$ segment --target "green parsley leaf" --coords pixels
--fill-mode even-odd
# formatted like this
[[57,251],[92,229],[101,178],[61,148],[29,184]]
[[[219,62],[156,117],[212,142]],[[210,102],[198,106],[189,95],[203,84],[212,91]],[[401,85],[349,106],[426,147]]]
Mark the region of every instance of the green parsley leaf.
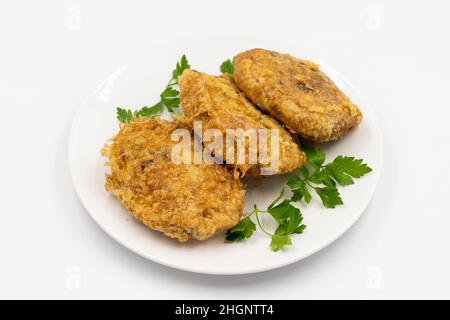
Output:
[[126,109],[120,108],[118,107],[116,110],[118,120],[123,123],[127,123],[131,121],[133,117],[133,113],[132,112],[130,109]]
[[148,107],[146,106],[137,111],[135,111],[134,116],[137,117],[154,117],[160,115],[163,111],[163,106],[162,102],[159,102],[154,105],[155,106]]
[[[275,201],[268,207],[267,211],[261,211],[254,205],[253,211],[236,226],[228,230],[226,234],[226,242],[237,242],[251,237],[256,229],[256,225],[250,220],[250,216],[254,214],[262,231],[267,235],[271,237],[271,242],[270,246],[273,251],[277,251],[284,246],[292,244],[289,236],[293,234],[300,234],[305,230],[306,226],[302,224],[303,218],[300,210],[290,204],[290,200],[286,199],[277,205],[275,205],[283,195],[283,189]],[[264,228],[260,222],[259,217],[261,213],[269,214],[278,222],[278,226],[275,232],[271,233]]]
[[176,81],[174,82],[177,83],[178,83],[178,79],[180,75],[184,72],[183,71],[190,68],[190,66],[187,59],[185,54],[184,53],[179,62],[178,61],[175,68],[172,73],[172,80]]
[[227,74],[233,75],[234,71],[234,62],[232,60],[228,59],[222,63],[220,67],[220,71],[224,74],[229,73]]
[[306,203],[311,203],[310,202],[312,198],[310,193],[305,182],[298,176],[296,175],[292,175],[286,184],[290,187],[293,194],[291,198],[291,201],[300,201],[304,199]]
[[329,170],[328,172],[327,167],[319,169],[317,169],[306,179],[316,184],[322,184],[326,186],[332,187],[336,187],[336,183],[331,176]]
[[179,91],[170,87],[166,87],[164,91],[161,93],[160,97],[164,99],[165,98],[171,98],[178,97],[179,93]]
[[294,233],[299,234],[303,233],[303,232],[306,228],[307,226],[303,224],[298,227],[297,228],[294,232]]
[[300,212],[300,210],[297,210],[292,212],[292,214],[287,222],[284,223],[279,225],[275,232],[276,235],[287,235],[291,234],[296,233],[297,229],[300,227],[303,220],[303,218]]
[[327,187],[318,188],[320,187],[315,188],[316,193],[318,194],[322,201],[324,206],[327,208],[334,208],[338,205],[342,205],[343,203],[338,190],[336,189],[338,188],[333,187],[325,186]]
[[271,249],[276,252],[280,250],[283,247],[287,245],[291,245],[292,243],[290,237],[287,235],[273,235],[272,238],[270,245]]
[[302,148],[306,155],[308,164],[312,166],[312,167],[316,169],[321,167],[322,166],[324,162],[326,157],[324,152],[321,150],[314,147],[307,147],[303,145]]
[[325,166],[330,175],[341,185],[349,185],[354,183],[352,177],[357,178],[361,177],[367,173],[371,172],[372,170],[367,164],[363,163],[363,159],[356,159],[353,157],[342,156],[338,156],[333,162]]
[[301,167],[300,168],[300,172],[305,178],[309,176],[309,172],[308,168],[304,165]]
[[239,222],[239,224],[232,228],[227,230],[226,237],[226,241],[229,242],[235,242],[243,240],[251,237],[256,229],[256,226],[250,218],[251,217],[246,217]]
[[290,201],[291,200],[285,199],[279,204],[278,205],[271,208],[268,208],[268,212],[279,224],[283,224],[287,222],[289,218],[295,215],[300,213],[300,210],[292,205]]
[[162,104],[167,107],[167,109],[171,112],[173,112],[173,109],[179,107],[180,102],[179,95],[179,91],[168,86],[160,95]]
[[178,108],[180,104],[180,100],[179,98],[175,98],[173,99],[165,99],[162,101],[167,108],[169,112],[173,112],[175,108]]

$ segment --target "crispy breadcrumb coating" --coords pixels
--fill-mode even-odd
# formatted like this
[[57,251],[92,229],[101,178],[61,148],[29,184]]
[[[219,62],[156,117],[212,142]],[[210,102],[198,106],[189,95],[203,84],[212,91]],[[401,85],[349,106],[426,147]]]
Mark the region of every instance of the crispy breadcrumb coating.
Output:
[[112,192],[128,210],[131,215],[142,222],[148,227],[162,232],[166,235],[184,242],[191,238],[202,240],[206,239],[219,232],[234,226],[239,222],[243,210],[244,200],[244,192],[240,181],[235,179],[225,166],[214,164],[210,165],[176,164],[171,161],[171,149],[176,142],[171,141],[171,133],[176,129],[184,126],[180,121],[170,122],[158,119],[138,118],[127,124],[121,124],[120,132],[113,138],[111,144],[106,144],[102,150],[102,155],[109,158],[107,165],[111,167],[111,173],[106,175],[106,190]]
[[[238,89],[229,76],[213,76],[188,69],[184,71],[180,79],[180,98],[184,113],[189,118],[202,121],[204,131],[212,128],[217,129],[225,135],[227,129],[270,129],[279,129],[279,159],[276,170],[270,174],[281,174],[296,170],[306,161],[306,157],[289,133],[273,118],[264,114],[249,101]],[[268,168],[270,164],[264,164],[258,159],[257,164],[244,163],[246,164],[232,164],[238,176],[248,175],[253,176],[260,176],[262,167]],[[246,146],[247,154],[250,147],[247,141]],[[268,153],[270,155],[271,148],[269,140]],[[258,155],[260,150],[255,150]],[[223,159],[227,160],[224,153]]]
[[295,58],[289,55],[262,49],[254,49],[238,54],[234,59],[234,80],[239,88],[254,103],[287,126],[289,130],[313,141],[328,141],[338,139],[344,135],[352,128],[358,125],[362,119],[362,115],[358,107],[350,101],[326,75],[320,71],[317,65],[308,61]]

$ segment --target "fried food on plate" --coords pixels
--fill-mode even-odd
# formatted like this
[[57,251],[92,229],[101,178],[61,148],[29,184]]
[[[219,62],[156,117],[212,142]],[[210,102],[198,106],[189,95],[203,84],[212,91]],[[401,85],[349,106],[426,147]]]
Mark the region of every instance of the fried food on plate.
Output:
[[[217,129],[224,135],[227,129],[240,129],[244,130],[253,129],[279,129],[278,162],[274,164],[261,161],[260,145],[256,144],[257,151],[247,140],[245,145],[247,156],[251,150],[258,154],[258,159],[253,164],[249,161],[239,164],[234,162],[233,166],[236,175],[241,177],[245,175],[258,176],[262,173],[261,168],[265,168],[269,174],[280,174],[292,171],[298,168],[306,161],[306,157],[292,137],[278,122],[271,117],[264,114],[249,101],[238,89],[228,75],[220,76],[213,76],[187,69],[183,73],[180,80],[180,98],[184,113],[189,118],[202,121],[202,127],[204,131],[211,129]],[[267,137],[267,155],[271,159],[271,139]],[[226,161],[226,147],[221,158]],[[269,166],[276,169],[269,171]]]
[[362,115],[358,107],[350,101],[326,75],[320,71],[317,65],[308,61],[295,58],[289,55],[261,49],[254,49],[238,54],[234,59],[234,80],[239,88],[254,103],[287,126],[291,132],[297,133],[306,138],[316,141],[328,141],[338,139],[344,135],[352,128],[358,125],[362,119]]
[[173,122],[146,118],[137,118],[129,123],[121,125],[120,132],[113,138],[111,143],[104,146],[101,153],[109,158],[107,165],[111,167],[111,173],[106,175],[106,190],[112,192],[123,204],[128,210],[130,214],[142,222],[148,227],[162,232],[166,235],[183,242],[191,238],[202,240],[210,237],[216,233],[234,226],[239,222],[243,210],[244,198],[244,192],[240,182],[233,177],[226,167],[215,164],[209,165],[177,164],[171,161],[172,148],[177,142],[171,141],[171,134],[175,129],[185,127],[182,123],[177,121]]

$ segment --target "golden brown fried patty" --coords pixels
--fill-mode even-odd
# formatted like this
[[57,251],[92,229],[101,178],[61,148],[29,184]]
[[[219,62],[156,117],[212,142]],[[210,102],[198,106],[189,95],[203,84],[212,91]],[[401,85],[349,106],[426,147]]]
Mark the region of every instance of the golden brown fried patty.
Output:
[[[277,169],[271,174],[279,174],[292,171],[298,168],[305,162],[306,158],[304,154],[288,132],[275,120],[259,111],[237,88],[229,76],[213,76],[191,70],[184,70],[180,80],[180,97],[185,115],[193,120],[201,120],[203,124],[203,130],[214,128],[225,134],[226,129],[240,129],[244,130],[251,129],[279,129],[279,159]],[[257,164],[237,164],[233,165],[239,176],[249,175],[260,176],[262,166],[266,168],[271,164],[264,164],[258,159]],[[268,154],[270,156],[271,147],[269,143]],[[249,148],[248,142],[245,148]]]
[[138,118],[130,123],[121,125],[120,132],[112,139],[112,143],[103,147],[102,154],[110,159],[106,164],[111,167],[111,174],[106,175],[106,190],[113,192],[128,210],[130,214],[142,222],[148,227],[162,232],[168,236],[183,242],[191,238],[202,240],[212,236],[216,233],[234,226],[239,222],[243,210],[244,194],[240,181],[234,179],[231,173],[225,167],[216,164],[210,165],[176,164],[171,161],[171,148],[177,142],[172,142],[170,137],[173,130],[184,125],[177,122],[169,122],[161,120],[142,118]]
[[234,80],[239,88],[254,103],[286,125],[290,131],[315,141],[326,141],[335,140],[341,137],[361,122],[362,116],[358,107],[349,100],[325,74],[320,71],[317,65],[307,61],[298,59],[288,55],[262,49],[254,49],[238,54],[234,59]]

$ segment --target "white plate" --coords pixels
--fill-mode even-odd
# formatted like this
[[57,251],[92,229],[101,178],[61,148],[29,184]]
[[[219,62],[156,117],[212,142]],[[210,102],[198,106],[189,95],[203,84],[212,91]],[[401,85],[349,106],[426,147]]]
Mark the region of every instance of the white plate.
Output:
[[[74,118],[69,139],[69,159],[71,172],[76,190],[87,211],[98,225],[113,238],[134,252],[153,261],[178,269],[207,274],[238,274],[253,273],[281,267],[303,259],[327,246],[352,226],[364,211],[374,192],[382,165],[382,136],[374,112],[359,96],[353,86],[334,70],[322,62],[318,56],[310,54],[300,47],[271,39],[256,39],[252,37],[226,37],[217,35],[210,37],[200,37],[178,40],[176,44],[155,44],[148,50],[141,51],[128,63],[120,68],[103,81],[95,91],[85,99]],[[321,67],[351,99],[361,107],[364,117],[362,124],[341,141],[319,146],[326,151],[328,161],[340,154],[362,158],[373,168],[373,172],[358,180],[355,185],[340,188],[345,204],[335,209],[325,209],[316,197],[309,206],[303,208],[304,222],[308,227],[303,234],[293,236],[293,245],[280,252],[274,253],[269,248],[270,239],[259,233],[247,241],[235,244],[224,244],[224,236],[220,235],[203,242],[193,241],[183,244],[165,237],[161,233],[150,230],[130,217],[118,201],[104,190],[105,159],[100,156],[100,150],[104,143],[117,132],[116,106],[125,106],[136,108],[156,102],[159,94],[168,80],[175,63],[186,52],[192,68],[217,75],[220,63],[241,51],[254,47],[260,47],[293,54],[319,63]],[[255,202],[263,209],[277,196],[288,178],[284,176],[266,179],[255,188],[250,181],[246,196],[246,210],[250,209]]]

